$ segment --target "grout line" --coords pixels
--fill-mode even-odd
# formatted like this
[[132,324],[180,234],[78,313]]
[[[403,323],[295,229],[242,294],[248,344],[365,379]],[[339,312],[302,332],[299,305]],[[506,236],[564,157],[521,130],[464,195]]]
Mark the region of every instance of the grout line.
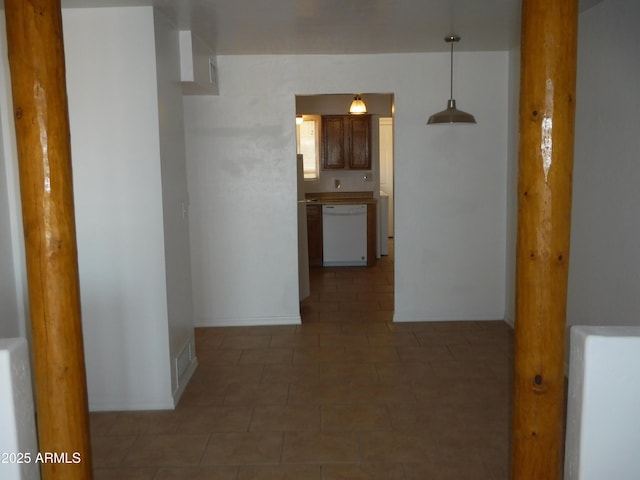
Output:
[[246,429],[246,433],[251,433],[251,428],[255,415],[255,411],[256,405],[253,405],[252,408],[251,415]]
[[285,444],[285,431],[282,431],[281,436],[282,434],[281,447],[279,461],[279,465],[283,466],[283,460]]
[[204,455],[207,450],[208,447],[211,440],[211,431],[208,435],[207,441],[201,453],[200,458],[197,464],[200,465],[202,465],[202,460],[203,462]]

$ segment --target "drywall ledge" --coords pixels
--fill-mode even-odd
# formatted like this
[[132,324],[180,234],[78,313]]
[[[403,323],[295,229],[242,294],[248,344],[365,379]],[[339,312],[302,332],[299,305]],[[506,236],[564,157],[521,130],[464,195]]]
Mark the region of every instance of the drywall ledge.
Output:
[[189,30],[180,30],[179,35],[180,59],[181,78],[182,90],[184,95],[218,95],[219,93],[217,66],[214,52],[201,40]]
[[604,0],[579,0],[579,12],[583,12],[589,9],[602,2]]
[[606,478],[621,480],[636,480],[640,471],[640,457],[637,452],[640,441],[640,327],[602,327],[576,326],[571,329],[571,340],[565,471],[565,480],[599,480]]
[[32,393],[28,346],[25,338],[6,338],[0,340],[0,408],[0,456],[0,477],[4,480],[35,480],[40,478],[40,472],[35,460],[37,453],[37,444],[33,398]]

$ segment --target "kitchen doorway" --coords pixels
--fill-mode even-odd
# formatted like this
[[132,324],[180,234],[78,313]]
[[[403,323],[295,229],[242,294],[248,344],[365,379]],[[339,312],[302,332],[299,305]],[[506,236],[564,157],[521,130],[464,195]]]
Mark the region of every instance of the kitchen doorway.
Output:
[[[309,267],[309,252],[310,242],[307,229],[307,200],[318,194],[326,195],[352,193],[359,195],[367,194],[375,199],[377,216],[376,221],[376,251],[377,263],[392,254],[392,239],[394,230],[393,201],[394,190],[393,167],[393,146],[394,132],[393,117],[394,95],[390,93],[361,93],[360,96],[365,103],[371,119],[371,168],[366,170],[358,169],[337,169],[326,170],[322,168],[322,115],[341,115],[348,116],[349,107],[355,94],[330,94],[296,95],[296,130],[298,177],[299,293],[300,302],[314,293],[312,284],[317,286],[319,282],[309,282],[310,270],[315,275],[329,274],[328,269]],[[314,164],[302,154],[301,146],[308,152],[317,152]],[[335,272],[338,277],[347,275],[350,267],[340,267]],[[310,138],[315,138],[317,149],[310,148]],[[392,263],[392,258],[386,264]]]

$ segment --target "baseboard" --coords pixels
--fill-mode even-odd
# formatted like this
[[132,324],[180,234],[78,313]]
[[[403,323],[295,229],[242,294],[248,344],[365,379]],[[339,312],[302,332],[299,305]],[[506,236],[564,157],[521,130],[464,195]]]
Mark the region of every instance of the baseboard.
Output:
[[425,314],[407,313],[402,313],[394,312],[393,321],[395,323],[422,322],[453,322],[460,321],[458,322],[481,321],[505,321],[500,316],[490,315],[474,315],[473,317],[465,316],[450,316],[446,315],[440,316],[433,316]]
[[153,401],[151,402],[142,401],[138,402],[123,402],[119,401],[115,402],[90,402],[89,407],[89,412],[101,412],[124,411],[135,411],[158,410],[173,410],[175,407],[172,397],[168,396],[166,401],[160,402]]
[[302,323],[300,315],[269,317],[219,317],[215,318],[205,317],[200,317],[195,319],[195,327],[221,327],[244,326],[260,326],[283,325],[299,325]]

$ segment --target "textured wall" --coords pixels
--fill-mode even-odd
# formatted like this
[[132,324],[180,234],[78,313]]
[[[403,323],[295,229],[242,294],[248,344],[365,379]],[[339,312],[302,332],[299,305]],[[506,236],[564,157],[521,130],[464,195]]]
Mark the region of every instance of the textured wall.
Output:
[[35,462],[38,451],[29,361],[29,353],[26,340],[22,338],[0,339],[0,399],[0,478],[10,480],[35,480],[40,478],[38,466]]
[[354,56],[219,56],[220,97],[185,98],[188,179],[191,198],[191,238],[195,320],[197,325],[254,324],[294,321],[298,314],[295,140],[295,96],[328,93],[372,92],[393,93],[395,101],[395,174],[396,320],[501,319],[504,315],[506,215],[508,52],[463,52],[455,56],[456,78],[454,91],[459,107],[476,115],[478,125],[425,125],[429,115],[444,108],[449,91],[449,56],[445,54],[366,55]]

